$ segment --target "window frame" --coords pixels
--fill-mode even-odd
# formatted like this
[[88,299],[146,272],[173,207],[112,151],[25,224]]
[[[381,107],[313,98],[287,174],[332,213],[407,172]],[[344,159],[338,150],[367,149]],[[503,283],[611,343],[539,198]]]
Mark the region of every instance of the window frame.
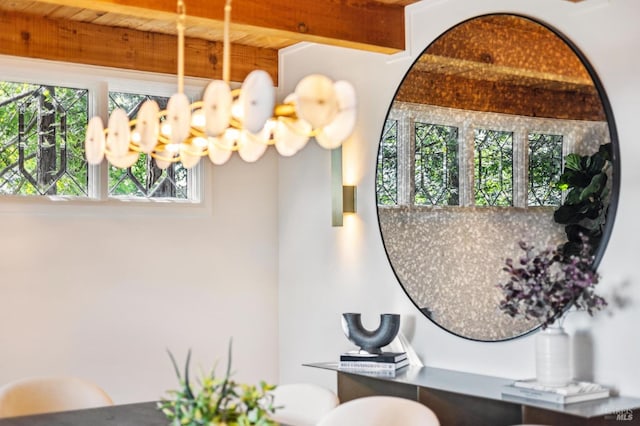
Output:
[[[100,116],[106,125],[108,121],[108,96],[110,91],[120,91],[138,94],[150,94],[169,97],[178,90],[176,76],[146,72],[126,70],[37,59],[22,58],[0,55],[3,66],[0,70],[0,80],[78,88],[88,90],[88,117]],[[204,161],[190,171],[193,175],[191,190],[192,196],[188,199],[128,197],[113,197],[108,195],[108,163],[104,161],[99,165],[88,165],[89,185],[86,197],[55,195],[40,195],[28,196],[3,194],[0,212],[24,211],[28,210],[49,212],[53,207],[82,208],[88,212],[98,208],[111,213],[125,209],[128,215],[132,209],[141,213],[149,211],[166,213],[172,215],[186,208],[194,211],[211,211],[210,201],[203,184],[211,174],[211,165]],[[199,99],[202,92],[210,80],[198,78],[185,78],[185,94],[192,99]]]

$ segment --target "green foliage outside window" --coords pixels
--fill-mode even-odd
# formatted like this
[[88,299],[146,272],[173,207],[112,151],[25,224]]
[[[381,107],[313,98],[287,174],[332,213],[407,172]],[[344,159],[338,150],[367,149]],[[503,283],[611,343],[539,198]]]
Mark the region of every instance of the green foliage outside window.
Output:
[[563,136],[538,133],[531,133],[528,135],[529,143],[529,171],[528,178],[529,182],[528,197],[528,206],[559,206],[561,202],[562,192],[557,184],[562,173],[562,154]]
[[459,196],[458,137],[458,131],[457,127],[423,123],[415,123],[415,149],[414,164],[415,186],[414,204],[419,205],[459,205]]
[[[164,170],[157,167],[154,160],[146,154],[141,154],[136,163],[128,169],[120,169],[109,165],[109,196],[142,197],[159,197],[183,199],[189,198],[188,189],[188,171],[179,163],[174,163]],[[130,118],[135,117],[143,102],[149,99],[155,100],[161,109],[165,109],[169,98],[119,92],[109,92],[109,113],[119,107],[126,111]]]
[[[13,195],[50,195],[87,197],[90,191],[89,170],[84,153],[84,142],[88,118],[88,90],[48,85],[0,81],[0,194]],[[109,195],[129,197],[159,197],[175,199],[189,199],[190,174],[178,162],[162,171],[149,156],[142,154],[136,164],[128,169],[119,169],[109,166]],[[168,98],[113,92],[109,95],[109,112],[118,107],[123,108],[131,118],[136,115],[142,103],[147,99],[155,99],[163,110],[166,106]]]
[[47,195],[86,196],[88,192],[88,170],[84,155],[83,143],[88,116],[87,104],[88,90],[62,87],[0,81],[0,194],[19,195]]
[[396,205],[398,202],[398,120],[387,120],[384,127],[383,134],[379,147],[376,176],[376,192],[378,205]]
[[[403,118],[386,120],[378,151],[376,178],[376,192],[378,205],[399,205],[399,199],[407,199],[411,190],[411,205],[452,206],[461,205],[461,196],[466,187],[471,193],[473,206],[500,206],[509,207],[514,205],[514,155],[524,155],[521,150],[528,149],[528,161],[525,186],[516,188],[520,191],[526,191],[526,206],[560,206],[562,198],[562,192],[557,183],[562,173],[564,135],[532,131],[526,134],[528,144],[514,146],[514,131],[501,131],[478,127],[473,130],[474,143],[473,152],[464,154],[473,163],[473,173],[461,175],[461,157],[466,150],[459,145],[466,139],[459,126],[438,124]],[[409,120],[413,128],[413,140],[403,140],[399,130],[402,120]],[[411,181],[400,185],[398,177],[407,175],[407,167],[411,167]],[[409,160],[398,157],[410,152],[413,157]]]
[[475,145],[474,165],[475,175],[475,204],[479,206],[513,206],[513,133],[509,132],[484,129],[474,129]]

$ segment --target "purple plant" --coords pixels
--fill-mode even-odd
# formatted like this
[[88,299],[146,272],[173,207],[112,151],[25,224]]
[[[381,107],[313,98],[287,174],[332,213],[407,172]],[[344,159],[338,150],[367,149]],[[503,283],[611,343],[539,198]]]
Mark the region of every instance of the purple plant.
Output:
[[506,259],[503,270],[509,274],[510,278],[508,282],[499,284],[498,287],[502,290],[504,298],[499,305],[500,310],[512,317],[519,317],[542,320],[543,330],[561,317],[569,307],[574,306],[578,310],[586,310],[590,315],[608,305],[604,299],[594,293],[594,287],[599,281],[599,274],[592,269],[593,259],[587,237],[582,236],[582,247],[578,255],[564,256],[561,251],[562,246],[536,251],[534,246],[521,241],[518,246],[526,252],[516,264],[512,259]]

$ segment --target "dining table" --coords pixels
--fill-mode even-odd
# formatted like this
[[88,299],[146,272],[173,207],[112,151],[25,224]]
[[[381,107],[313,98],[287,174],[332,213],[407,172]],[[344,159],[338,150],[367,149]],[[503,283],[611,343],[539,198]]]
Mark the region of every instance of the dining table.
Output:
[[158,402],[147,402],[109,406],[69,411],[14,417],[0,418],[0,426],[166,426],[168,422],[164,414],[156,408]]
[[[107,406],[68,411],[14,417],[0,418],[0,426],[167,426],[169,422],[163,413],[157,409],[157,401]],[[292,426],[280,422],[279,426]]]

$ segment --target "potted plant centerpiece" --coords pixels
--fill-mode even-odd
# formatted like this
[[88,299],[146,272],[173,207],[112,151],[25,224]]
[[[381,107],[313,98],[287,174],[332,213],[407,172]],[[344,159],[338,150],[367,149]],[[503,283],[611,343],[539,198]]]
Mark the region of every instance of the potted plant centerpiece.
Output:
[[562,323],[565,315],[569,309],[584,310],[591,315],[607,305],[606,301],[594,291],[600,277],[593,267],[592,248],[586,236],[582,235],[579,254],[566,254],[562,246],[540,250],[524,242],[518,244],[525,254],[517,261],[506,259],[503,270],[509,274],[509,281],[497,285],[502,291],[503,296],[498,309],[511,316],[540,321],[542,332],[536,336],[536,380],[545,386],[565,386],[571,379],[569,336],[563,331]]
[[189,369],[191,350],[188,354],[182,376],[173,355],[169,352],[170,357],[180,384],[180,389],[168,391],[169,397],[161,400],[158,404],[158,409],[164,413],[169,421],[169,426],[269,426],[278,424],[270,419],[270,414],[275,412],[271,391],[275,389],[275,385],[269,385],[263,381],[257,386],[238,383],[231,378],[231,342],[229,346],[227,366],[225,376],[218,379],[215,375],[215,368],[208,374],[200,376],[196,387],[190,380]]

